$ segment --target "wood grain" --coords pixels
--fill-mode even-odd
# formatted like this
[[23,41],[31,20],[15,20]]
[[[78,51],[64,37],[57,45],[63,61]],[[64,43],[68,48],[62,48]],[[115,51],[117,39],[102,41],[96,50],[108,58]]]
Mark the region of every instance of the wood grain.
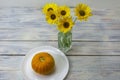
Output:
[[[65,79],[66,80],[120,80],[120,17],[120,11],[120,7],[118,4],[118,0],[114,1],[108,0],[113,4],[117,4],[113,6],[107,4],[103,4],[102,8],[100,6],[101,3],[93,5],[91,6],[93,7],[97,5],[97,8],[93,8],[93,15],[87,22],[80,22],[78,20],[73,28],[73,41],[72,50],[70,51],[66,54],[69,60],[70,64],[70,69],[68,75]],[[2,8],[1,6],[0,11],[0,80],[24,80],[23,75],[21,71],[22,64],[25,56],[30,50],[36,47],[48,45],[52,46],[57,48],[57,35],[58,31],[56,30],[55,26],[49,25],[45,20],[45,16],[41,13],[41,9],[39,8],[27,7],[11,7],[7,8],[7,7]],[[74,15],[73,10],[72,8],[72,15]]]
[[[45,21],[45,17],[42,13],[42,10],[40,8],[24,7],[25,8],[17,7],[13,7],[9,8],[0,8],[0,28],[34,28],[50,26],[51,25],[47,24],[46,19]],[[120,14],[119,16],[120,10],[118,6],[117,8],[113,9],[109,8],[105,9],[93,9],[93,16],[89,18],[87,22],[79,22],[79,21],[74,25],[79,26],[81,26],[80,29],[101,29],[103,28],[108,29],[112,29],[110,28],[115,29],[120,29],[120,18],[119,20]],[[71,15],[75,17],[74,14],[73,8],[71,8]]]
[[[96,80],[114,80],[112,79],[119,80],[120,78],[120,62],[119,64],[120,60],[120,56],[68,56],[69,61],[70,63],[70,67],[69,72],[66,78],[64,79],[67,80]],[[0,73],[1,75],[0,80],[24,80],[23,77],[23,75],[21,71],[21,65],[23,61],[24,57],[25,56],[1,56],[0,59],[0,64],[1,62],[0,69]],[[11,75],[14,75],[14,78],[12,78],[13,76]]]
[[[18,29],[20,28],[10,29],[2,29],[0,30],[0,34],[3,34],[1,35],[0,36],[0,40],[58,40],[58,31],[54,29],[52,29],[49,27],[42,27],[40,28],[22,28]],[[78,27],[77,26],[75,31],[75,28],[72,33],[74,35],[72,36],[73,38],[71,39],[80,41],[82,40],[83,41],[120,41],[120,30],[104,30],[106,29],[102,30],[104,29],[94,30],[82,30]]]
[[[82,42],[72,42],[72,50],[67,53],[67,55],[120,55],[120,42],[84,42],[80,41]],[[11,41],[12,42],[8,41],[9,42],[5,41],[1,41],[0,44],[0,55],[23,55],[29,53],[27,52],[34,48],[41,46],[52,46],[57,48],[58,47],[57,45],[57,41],[52,41],[46,42],[48,41],[41,41],[43,42],[39,41],[13,41],[15,42]]]
[[[114,8],[119,7],[119,5],[120,1],[118,0],[113,0],[115,1],[111,0],[99,0],[101,1],[94,0],[88,1],[90,0],[74,0],[74,4],[72,0],[60,0],[62,1],[56,0],[43,0],[45,1],[41,0],[33,0],[35,1],[31,0],[24,0],[26,1],[22,0],[11,0],[8,4],[7,2],[6,4],[7,0],[1,0],[0,7],[15,7],[13,6],[22,7],[43,7],[43,5],[50,2],[54,2],[58,4],[59,5],[64,5],[71,6],[72,7],[78,5],[76,4],[83,2],[81,3],[85,3],[89,5],[94,8],[101,8],[99,9],[108,8],[116,9]],[[115,6],[112,6],[113,5]]]
[[[16,7],[12,7],[10,8],[0,8],[0,34],[3,34],[1,35],[0,36],[0,40],[47,40],[45,39],[53,40],[57,40],[57,35],[58,31],[56,28],[56,26],[49,25],[45,20],[45,16],[42,14],[41,9],[37,8],[26,8],[28,7],[24,8]],[[114,9],[114,11],[111,9],[103,9],[98,10],[94,9],[93,12],[93,16],[86,22],[80,22],[78,20],[73,28],[73,40],[81,40],[86,41],[84,40],[91,41],[120,41],[120,22],[119,15],[120,11],[119,8]],[[74,15],[73,10],[72,8],[72,15]]]

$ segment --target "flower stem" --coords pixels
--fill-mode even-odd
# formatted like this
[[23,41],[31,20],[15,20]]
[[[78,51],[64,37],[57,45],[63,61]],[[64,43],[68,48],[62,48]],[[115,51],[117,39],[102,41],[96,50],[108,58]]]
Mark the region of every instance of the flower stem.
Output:
[[77,19],[76,17],[74,20],[74,25]]

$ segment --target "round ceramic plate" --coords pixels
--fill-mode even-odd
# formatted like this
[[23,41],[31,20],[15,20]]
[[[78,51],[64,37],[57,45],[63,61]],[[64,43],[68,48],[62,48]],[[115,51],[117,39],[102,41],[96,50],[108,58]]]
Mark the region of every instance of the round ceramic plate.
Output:
[[[26,80],[63,80],[67,74],[69,69],[69,63],[67,57],[64,55],[65,54],[58,49],[50,46],[42,46],[31,50],[25,57],[22,67],[22,71]],[[41,75],[34,72],[31,66],[31,61],[33,57],[36,53],[38,53],[39,52],[46,52],[50,53],[53,57],[55,61],[55,70],[52,74],[48,75]]]

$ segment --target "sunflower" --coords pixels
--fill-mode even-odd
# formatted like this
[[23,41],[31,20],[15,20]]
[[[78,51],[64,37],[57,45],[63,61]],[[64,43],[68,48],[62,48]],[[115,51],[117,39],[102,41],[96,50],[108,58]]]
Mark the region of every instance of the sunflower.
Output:
[[54,10],[52,11],[57,11],[58,7],[57,4],[53,3],[48,3],[50,4],[46,4],[43,8],[42,11],[45,15],[48,11]]
[[88,17],[92,15],[91,11],[92,13],[92,11],[88,5],[80,3],[80,4],[77,5],[75,9],[75,14],[80,21],[85,20],[85,22],[88,18]]
[[60,16],[65,17],[70,16],[70,8],[66,6],[60,6],[58,9],[58,11],[60,15]]
[[54,11],[50,11],[46,13],[46,21],[50,24],[56,24],[59,18],[57,13]]
[[71,17],[63,17],[65,18],[61,18],[58,23],[58,30],[59,30],[64,33],[65,33],[71,30],[74,24]]

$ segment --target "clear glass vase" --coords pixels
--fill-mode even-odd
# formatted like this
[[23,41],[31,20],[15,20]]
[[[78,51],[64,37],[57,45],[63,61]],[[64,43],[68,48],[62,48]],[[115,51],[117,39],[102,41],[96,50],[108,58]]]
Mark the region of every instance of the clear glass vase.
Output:
[[72,32],[70,31],[66,33],[60,32],[58,34],[58,47],[62,52],[66,53],[71,49],[72,45]]

